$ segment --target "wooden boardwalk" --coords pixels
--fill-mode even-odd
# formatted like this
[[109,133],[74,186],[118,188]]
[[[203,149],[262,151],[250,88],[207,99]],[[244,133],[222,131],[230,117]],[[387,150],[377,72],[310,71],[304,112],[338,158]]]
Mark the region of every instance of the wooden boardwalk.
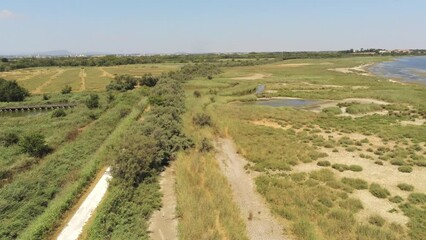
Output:
[[45,110],[50,110],[63,108],[62,109],[68,108],[72,108],[76,106],[78,104],[74,103],[61,103],[60,104],[56,104],[36,105],[26,105],[22,106],[6,107],[0,107],[0,112],[7,112],[22,111],[26,111]]

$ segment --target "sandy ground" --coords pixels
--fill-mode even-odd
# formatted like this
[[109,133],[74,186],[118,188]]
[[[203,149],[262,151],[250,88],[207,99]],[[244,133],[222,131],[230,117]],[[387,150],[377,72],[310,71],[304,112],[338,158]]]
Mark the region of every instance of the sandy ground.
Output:
[[101,201],[106,192],[108,188],[109,182],[110,177],[111,179],[110,170],[108,167],[104,174],[91,192],[65,227],[58,236],[57,240],[76,240],[82,232],[84,226]]
[[237,80],[254,80],[266,78],[272,76],[272,74],[261,74],[257,73],[249,76],[241,77],[232,78],[230,79]]
[[85,71],[85,69],[81,69],[79,74],[80,82],[80,91],[82,91],[86,90],[86,79],[87,75]]
[[172,165],[166,168],[166,170],[162,172],[160,181],[161,191],[163,195],[162,200],[162,208],[159,210],[153,213],[150,222],[149,230],[150,234],[150,239],[155,240],[171,240],[178,239],[178,232],[177,230],[178,220],[176,216],[176,201],[175,184],[176,180],[174,166],[172,162]]
[[[348,152],[341,148],[339,148],[339,152],[335,153],[330,149],[322,149],[322,151],[328,154],[328,157],[323,158],[320,160],[327,160],[331,162],[331,164],[338,163],[349,165],[354,164],[359,165],[364,169],[360,172],[356,172],[348,171],[340,172],[331,168],[339,178],[340,177],[361,178],[370,183],[378,183],[390,191],[392,196],[398,195],[404,198],[408,198],[409,192],[400,190],[397,186],[400,183],[407,183],[413,185],[415,189],[415,192],[426,192],[426,169],[419,167],[413,167],[414,171],[411,173],[403,173],[398,171],[398,166],[394,166],[389,163],[385,162],[383,166],[375,164],[374,161],[359,157],[359,154],[354,152]],[[394,213],[387,212],[393,208],[397,208],[397,204],[392,203],[387,199],[379,199],[373,196],[368,192],[368,194],[355,191],[354,195],[360,198],[364,206],[364,210],[359,214],[363,217],[369,214],[377,213],[379,214],[390,222],[395,222],[405,225],[408,221],[408,219],[402,212]],[[297,165],[293,169],[294,172],[308,172],[324,168],[316,165],[316,161],[311,163]]]
[[267,240],[287,239],[284,235],[282,227],[272,215],[261,195],[257,193],[253,177],[245,171],[244,166],[249,162],[238,154],[237,151],[232,141],[227,139],[219,139],[215,145],[218,150],[217,157],[221,169],[228,180],[231,186],[235,200],[240,209],[242,216],[245,221],[247,228],[247,234],[250,240]]
[[[327,100],[306,109],[317,113],[321,112],[324,108],[337,106],[338,103],[347,103],[354,102],[362,104],[370,104],[372,103],[382,105],[389,105],[390,103],[383,101],[375,99],[365,98],[346,98],[348,99],[338,100]],[[375,113],[366,113],[366,115],[370,115]]]
[[350,68],[341,68],[329,69],[329,70],[338,72],[348,74],[348,73],[352,73],[364,76],[372,76],[372,74],[367,71],[366,72],[366,68],[372,65],[373,64],[364,64],[359,66]]
[[413,121],[401,121],[400,124],[404,126],[411,125],[422,126],[420,125],[426,124],[426,119],[416,119]]

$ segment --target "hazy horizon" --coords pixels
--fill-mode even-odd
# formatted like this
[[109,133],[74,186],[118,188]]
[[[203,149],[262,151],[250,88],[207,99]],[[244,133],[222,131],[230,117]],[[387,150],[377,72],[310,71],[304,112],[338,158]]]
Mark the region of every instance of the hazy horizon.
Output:
[[426,7],[426,2],[413,0],[403,1],[390,1],[378,0],[373,2],[365,0],[355,1],[324,0],[282,1],[268,0],[264,1],[242,0],[203,2],[192,0],[178,2],[169,0],[120,2],[95,0],[89,2],[78,0],[70,2],[62,2],[47,0],[42,2],[5,0],[0,2],[0,29],[2,33],[0,40],[0,54],[6,55],[17,54],[30,54],[58,50],[66,50],[74,53],[97,52],[110,54],[199,53],[234,52],[306,51],[329,51],[355,48],[416,49],[426,48],[426,33],[422,32],[423,12]]

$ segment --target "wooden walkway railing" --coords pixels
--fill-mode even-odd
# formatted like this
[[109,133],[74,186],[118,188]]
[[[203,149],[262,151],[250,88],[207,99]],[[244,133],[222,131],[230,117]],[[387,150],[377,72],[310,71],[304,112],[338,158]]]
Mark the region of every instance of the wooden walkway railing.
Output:
[[62,109],[68,108],[72,108],[76,106],[78,104],[72,103],[64,103],[60,104],[56,104],[36,105],[28,105],[24,106],[4,107],[0,107],[0,112],[6,112],[21,111],[25,111],[44,110],[50,110],[64,108]]

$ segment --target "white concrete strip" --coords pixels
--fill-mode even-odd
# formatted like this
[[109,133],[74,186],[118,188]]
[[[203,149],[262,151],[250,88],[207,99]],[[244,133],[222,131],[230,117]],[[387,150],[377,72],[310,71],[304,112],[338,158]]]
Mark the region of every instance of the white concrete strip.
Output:
[[111,180],[110,167],[108,167],[104,174],[93,189],[88,196],[81,205],[77,211],[65,227],[61,232],[57,239],[60,240],[77,240],[79,236],[82,232],[84,226],[89,219],[92,214],[99,204],[104,196],[108,188],[109,182],[109,178]]

